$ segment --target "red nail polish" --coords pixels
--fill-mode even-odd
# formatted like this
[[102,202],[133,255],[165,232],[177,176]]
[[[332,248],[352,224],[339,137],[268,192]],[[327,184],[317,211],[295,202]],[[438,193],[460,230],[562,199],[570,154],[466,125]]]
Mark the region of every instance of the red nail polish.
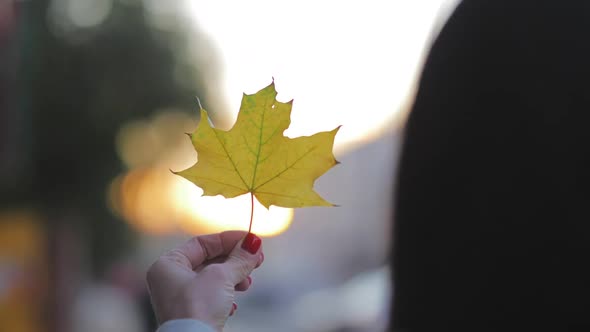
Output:
[[235,312],[237,309],[237,305],[234,301],[234,303],[232,303],[232,308],[229,314],[229,316],[232,316]]
[[242,244],[242,249],[244,249],[251,253],[251,254],[255,254],[259,249],[262,243],[261,239],[254,234],[252,233],[248,233],[244,240]]

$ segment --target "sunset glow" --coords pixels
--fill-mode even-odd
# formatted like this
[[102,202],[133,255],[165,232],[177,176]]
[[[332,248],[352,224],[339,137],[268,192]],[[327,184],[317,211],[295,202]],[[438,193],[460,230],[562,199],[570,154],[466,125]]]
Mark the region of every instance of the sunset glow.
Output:
[[[181,231],[191,234],[199,234],[239,229],[248,231],[251,208],[250,195],[244,195],[231,199],[227,199],[221,196],[208,197],[202,196],[202,190],[183,178],[177,176],[162,168],[151,169],[136,169],[113,181],[109,190],[109,199],[112,209],[126,220],[135,228],[140,231],[152,234],[164,234]],[[285,231],[291,223],[294,210],[272,206],[268,209],[256,202],[254,208],[254,215],[252,231],[261,236],[270,236],[277,235]]]
[[[400,2],[369,0],[361,2],[257,0],[242,2],[188,0],[176,3],[189,23],[206,35],[213,44],[221,66],[221,81],[211,79],[210,91],[223,103],[214,117],[217,128],[228,130],[235,121],[243,93],[254,93],[274,80],[277,88],[279,101],[294,100],[291,124],[285,133],[289,137],[308,135],[342,126],[335,140],[335,152],[337,158],[400,126],[414,94],[417,75],[439,17],[444,17],[456,1],[437,0],[414,2]],[[250,199],[248,195],[231,199],[220,197],[201,197],[202,190],[189,182],[170,173],[168,169],[181,170],[189,167],[198,159],[190,142],[182,133],[193,131],[197,123],[184,115],[163,113],[154,119],[126,125],[117,142],[121,158],[132,171],[114,180],[108,192],[113,209],[139,230],[150,233],[166,233],[181,230],[194,234],[232,229],[247,229],[250,215]],[[272,207],[268,210],[256,203],[254,215],[253,231],[261,235],[276,235],[286,230],[293,217],[293,210]],[[167,13],[162,1],[146,1],[151,11]],[[209,56],[198,53],[201,40],[189,41],[189,48],[194,44],[195,56]],[[176,141],[164,142],[172,136]],[[143,149],[148,142],[151,149]],[[213,105],[202,105],[206,109]]]

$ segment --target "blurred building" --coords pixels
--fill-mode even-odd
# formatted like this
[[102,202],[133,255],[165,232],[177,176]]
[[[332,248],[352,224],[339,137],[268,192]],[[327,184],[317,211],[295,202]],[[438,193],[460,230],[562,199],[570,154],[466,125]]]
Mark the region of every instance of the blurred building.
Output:
[[[0,246],[0,315],[12,331],[67,331],[83,289],[89,284],[101,282],[112,264],[133,250],[137,235],[109,209],[107,190],[110,181],[129,170],[117,151],[116,137],[125,124],[168,112],[194,115],[195,96],[214,106],[216,96],[204,89],[217,85],[217,72],[214,53],[208,41],[183,21],[176,10],[163,12],[146,1],[90,0],[15,1],[5,0],[0,2],[0,236],[4,240]],[[142,150],[154,151],[153,147],[143,146]],[[41,296],[32,299],[30,292]],[[182,128],[176,128],[181,136]]]

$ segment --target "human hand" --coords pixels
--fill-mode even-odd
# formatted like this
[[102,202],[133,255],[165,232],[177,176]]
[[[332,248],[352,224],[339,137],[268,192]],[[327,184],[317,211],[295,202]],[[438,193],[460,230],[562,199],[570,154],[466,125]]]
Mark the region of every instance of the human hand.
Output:
[[147,283],[154,311],[160,324],[172,319],[190,318],[199,320],[210,325],[218,331],[222,331],[227,319],[238,308],[234,301],[235,291],[244,291],[248,289],[251,283],[250,273],[261,264],[264,258],[261,247],[261,240],[254,234],[241,231],[228,231],[220,233],[194,237],[185,243],[161,256],[149,269],[147,273]]

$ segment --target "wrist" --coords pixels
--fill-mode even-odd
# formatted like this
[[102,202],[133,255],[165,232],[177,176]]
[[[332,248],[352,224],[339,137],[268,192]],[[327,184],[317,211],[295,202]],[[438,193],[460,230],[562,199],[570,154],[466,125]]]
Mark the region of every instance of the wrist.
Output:
[[208,326],[215,331],[223,331],[218,326],[217,322],[214,317],[210,314],[207,306],[203,305],[203,306],[178,302],[177,303],[169,307],[164,310],[160,311],[160,315],[157,315],[158,322],[162,326],[168,322],[173,321],[180,321],[191,320],[200,322]]
[[169,320],[164,323],[158,328],[157,332],[197,332],[221,332],[221,330],[217,330],[212,326],[205,322],[194,319],[184,318],[186,319],[175,319]]

